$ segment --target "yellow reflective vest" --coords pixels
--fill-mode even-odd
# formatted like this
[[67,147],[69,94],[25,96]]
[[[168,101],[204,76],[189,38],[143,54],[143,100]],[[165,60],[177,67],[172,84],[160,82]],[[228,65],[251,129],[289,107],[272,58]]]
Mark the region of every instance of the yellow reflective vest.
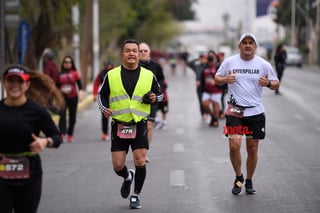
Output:
[[150,113],[151,105],[143,103],[142,100],[144,95],[151,90],[153,79],[153,73],[145,68],[141,67],[140,74],[131,99],[124,88],[121,77],[121,65],[108,72],[108,79],[110,91],[109,102],[110,108],[114,111],[111,116],[116,120],[124,122],[128,122],[132,121],[137,122],[147,118]]

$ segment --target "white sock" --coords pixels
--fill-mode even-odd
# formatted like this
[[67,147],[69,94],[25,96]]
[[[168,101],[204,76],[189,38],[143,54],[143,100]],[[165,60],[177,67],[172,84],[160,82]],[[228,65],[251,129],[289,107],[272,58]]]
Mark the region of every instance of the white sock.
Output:
[[127,178],[124,180],[128,181],[132,179],[132,176],[130,172],[129,173],[129,174]]

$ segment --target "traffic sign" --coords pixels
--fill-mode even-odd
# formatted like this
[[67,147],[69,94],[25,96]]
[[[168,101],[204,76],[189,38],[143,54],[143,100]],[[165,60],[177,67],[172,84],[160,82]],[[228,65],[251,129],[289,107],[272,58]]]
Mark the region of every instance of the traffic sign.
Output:
[[19,11],[20,1],[18,0],[4,0],[4,14],[5,26],[8,28],[15,28],[18,26],[20,19],[19,15]]
[[19,14],[5,14],[5,26],[8,28],[16,28],[18,26],[20,17],[19,18]]
[[13,12],[18,12],[19,7],[20,3],[20,1],[18,0],[5,0],[5,11],[8,12],[8,11]]

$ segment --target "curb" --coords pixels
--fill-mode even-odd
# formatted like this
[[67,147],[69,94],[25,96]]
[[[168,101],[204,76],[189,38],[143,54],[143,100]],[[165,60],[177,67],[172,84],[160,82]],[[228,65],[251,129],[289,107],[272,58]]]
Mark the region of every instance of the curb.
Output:
[[78,108],[78,112],[80,112],[84,111],[87,107],[93,103],[93,94],[89,94],[80,102],[79,102],[78,106],[77,110]]

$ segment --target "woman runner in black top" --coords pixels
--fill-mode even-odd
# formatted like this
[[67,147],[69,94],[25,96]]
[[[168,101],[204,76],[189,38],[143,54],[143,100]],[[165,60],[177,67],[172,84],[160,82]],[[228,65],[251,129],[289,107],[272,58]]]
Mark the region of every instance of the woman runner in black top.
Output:
[[[27,213],[33,213],[37,212],[38,207],[41,195],[42,179],[42,171],[40,153],[47,147],[58,147],[62,141],[60,133],[50,115],[44,106],[48,106],[49,99],[53,98],[54,102],[58,104],[58,108],[62,108],[63,100],[53,81],[47,76],[43,74],[28,71],[27,68],[17,65],[12,65],[5,69],[2,81],[7,97],[0,101],[0,133],[1,137],[0,144],[0,213]],[[38,82],[34,84],[38,88],[33,88],[32,82]]]

